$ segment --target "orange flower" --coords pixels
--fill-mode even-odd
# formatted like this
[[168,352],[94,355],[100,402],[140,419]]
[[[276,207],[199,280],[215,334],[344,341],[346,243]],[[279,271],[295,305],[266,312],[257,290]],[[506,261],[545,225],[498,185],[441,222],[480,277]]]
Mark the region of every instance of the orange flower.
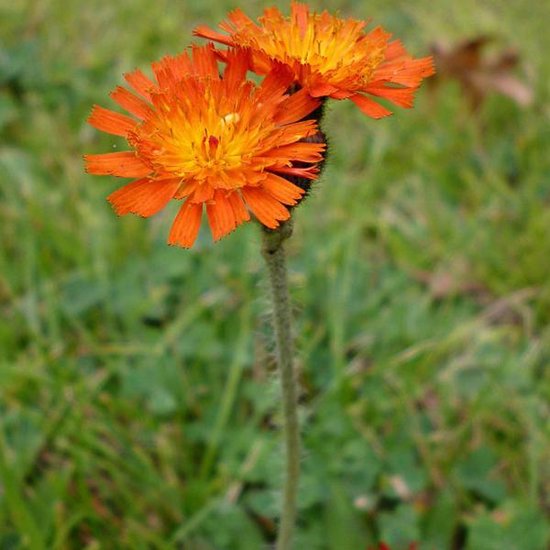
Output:
[[201,25],[194,30],[194,34],[231,46],[248,47],[252,54],[251,69],[260,74],[266,74],[276,62],[282,62],[293,71],[296,81],[314,97],[331,97],[337,99],[351,99],[368,116],[379,118],[389,115],[391,111],[372,100],[370,96],[384,98],[397,105],[408,108],[412,107],[414,94],[423,79],[435,73],[432,57],[413,59],[407,52],[399,40],[390,41],[391,35],[379,27],[367,33],[363,32],[366,22],[334,17],[325,11],[320,14],[310,12],[306,4],[292,2],[290,17],[284,17],[276,7],[265,10],[258,26],[238,8],[229,15],[229,20],[221,24],[220,28],[228,34],[223,34]]
[[139,178],[108,196],[118,215],[132,213],[147,217],[159,212],[172,199],[185,199],[170,231],[168,243],[189,248],[195,242],[200,226],[204,204],[213,238],[219,239],[250,218],[248,208],[265,227],[273,229],[290,216],[288,208],[299,201],[305,191],[287,180],[284,175],[316,179],[325,144],[306,143],[300,141],[319,132],[315,120],[301,120],[319,106],[320,101],[301,91],[290,96],[287,91],[294,77],[286,67],[274,66],[259,87],[246,79],[250,56],[242,49],[227,52],[225,73],[220,77],[215,49],[211,45],[194,49],[191,57],[186,52],[177,57],[166,57],[152,66],[156,79],[155,83],[139,70],[124,76],[137,95],[119,86],[110,96],[136,119],[95,105],[88,123],[107,133],[125,137],[133,150],[129,151],[85,156],[86,170],[92,174]]

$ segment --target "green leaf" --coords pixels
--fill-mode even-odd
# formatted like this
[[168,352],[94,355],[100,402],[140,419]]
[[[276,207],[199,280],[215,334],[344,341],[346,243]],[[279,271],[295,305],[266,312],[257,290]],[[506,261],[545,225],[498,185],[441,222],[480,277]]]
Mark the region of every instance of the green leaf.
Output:
[[330,497],[325,507],[324,515],[325,531],[327,539],[327,548],[334,550],[356,550],[364,545],[366,535],[360,524],[357,510],[355,510],[351,499],[340,485],[333,483],[330,488]]
[[384,512],[380,514],[380,539],[387,543],[392,548],[407,548],[411,542],[420,541],[420,535],[419,524],[417,514],[412,506],[408,504],[402,504],[391,512]]
[[458,522],[458,515],[457,506],[452,493],[448,491],[443,491],[435,500],[432,505],[426,513],[422,521],[422,543],[429,549],[434,548],[438,549],[451,548],[451,541]]
[[526,503],[515,501],[507,501],[502,507],[490,513],[484,512],[471,520],[466,550],[529,550],[546,550],[550,541],[550,524],[541,511],[529,507]]
[[458,479],[464,487],[493,502],[498,503],[506,496],[506,488],[502,481],[495,478],[494,471],[498,461],[497,455],[488,447],[480,447],[474,451],[463,461],[455,468],[455,473]]
[[177,400],[171,392],[162,387],[155,387],[151,393],[148,402],[149,409],[155,414],[160,415],[168,415],[176,411],[178,407]]

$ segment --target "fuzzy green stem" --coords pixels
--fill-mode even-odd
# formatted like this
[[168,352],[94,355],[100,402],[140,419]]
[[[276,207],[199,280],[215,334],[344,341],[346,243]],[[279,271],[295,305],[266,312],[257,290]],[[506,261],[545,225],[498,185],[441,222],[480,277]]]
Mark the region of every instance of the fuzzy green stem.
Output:
[[292,223],[289,221],[276,230],[263,232],[263,254],[268,267],[273,305],[273,328],[275,333],[277,361],[282,389],[283,424],[286,453],[286,473],[279,530],[276,546],[276,550],[290,550],[296,517],[296,508],[300,463],[300,440],[297,410],[297,389],[293,361],[294,352],[291,325],[291,312],[287,276],[284,243],[292,234]]

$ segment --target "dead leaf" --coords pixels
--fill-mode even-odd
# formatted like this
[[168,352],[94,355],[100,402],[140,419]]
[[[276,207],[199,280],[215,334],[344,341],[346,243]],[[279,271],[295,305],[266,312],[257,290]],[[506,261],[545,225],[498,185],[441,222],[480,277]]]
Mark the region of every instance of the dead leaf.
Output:
[[437,69],[436,78],[430,79],[432,87],[438,87],[443,80],[454,80],[458,81],[462,89],[472,111],[476,112],[482,105],[488,93],[493,92],[510,98],[520,106],[525,107],[531,104],[533,100],[533,91],[531,87],[520,80],[513,73],[519,66],[519,53],[513,49],[508,48],[492,56],[484,55],[486,45],[494,41],[494,38],[486,35],[481,35],[460,42],[452,46],[447,46],[441,43],[434,43],[431,48],[433,53]]
[[408,501],[412,496],[412,492],[409,486],[403,477],[398,475],[394,475],[389,477],[389,483],[397,495],[403,500]]
[[466,266],[456,265],[454,270],[429,272],[427,271],[416,271],[413,276],[420,282],[427,286],[431,296],[435,300],[441,300],[458,295],[468,295],[476,298],[482,296],[487,293],[487,289],[481,284],[475,281],[468,279]]

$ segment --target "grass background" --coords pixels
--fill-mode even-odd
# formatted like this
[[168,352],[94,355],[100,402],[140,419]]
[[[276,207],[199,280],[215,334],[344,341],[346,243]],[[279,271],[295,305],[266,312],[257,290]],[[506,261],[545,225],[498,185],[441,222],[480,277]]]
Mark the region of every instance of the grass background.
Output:
[[[541,1],[333,1],[311,3],[359,18],[371,17],[397,34],[417,57],[435,40],[453,41],[483,33],[495,34],[498,46],[516,46],[536,93],[535,105],[524,111],[504,97],[490,96],[477,118],[469,116],[457,84],[444,84],[435,100],[423,89],[415,109],[381,121],[368,120],[351,104],[332,102],[324,124],[332,146],[327,169],[312,195],[296,213],[296,233],[289,255],[302,388],[304,451],[297,549],[359,550],[384,539],[398,550],[417,540],[420,549],[543,550],[549,545],[549,499],[550,207],[548,8]],[[273,540],[281,475],[278,404],[257,227],[250,223],[214,246],[205,230],[192,252],[164,245],[176,204],[154,219],[116,218],[104,199],[120,182],[83,174],[81,154],[107,151],[123,144],[84,124],[92,103],[112,106],[107,94],[128,70],[184,48],[196,23],[216,24],[236,4],[224,0],[136,1],[14,0],[0,7],[0,549],[260,549]],[[258,16],[263,2],[245,0],[239,5]]]

